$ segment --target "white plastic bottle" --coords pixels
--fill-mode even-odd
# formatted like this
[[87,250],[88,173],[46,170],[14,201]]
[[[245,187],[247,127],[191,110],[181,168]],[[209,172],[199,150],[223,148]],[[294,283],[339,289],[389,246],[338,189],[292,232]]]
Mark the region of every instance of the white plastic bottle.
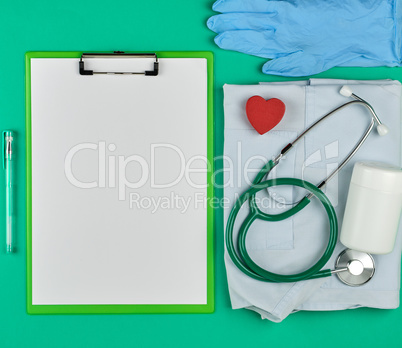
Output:
[[378,162],[357,162],[354,167],[349,190],[341,232],[340,240],[347,248],[374,254],[386,254],[391,252],[394,246],[402,207],[402,169],[397,167]]

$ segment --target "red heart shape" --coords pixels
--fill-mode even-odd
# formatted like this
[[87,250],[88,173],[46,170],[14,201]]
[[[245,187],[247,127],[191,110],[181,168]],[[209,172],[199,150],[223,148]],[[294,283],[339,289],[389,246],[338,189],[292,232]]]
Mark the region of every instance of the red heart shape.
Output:
[[275,127],[282,119],[284,115],[286,109],[285,105],[280,99],[274,98],[266,100],[260,96],[254,96],[249,98],[246,104],[246,112],[248,120],[255,129],[260,135],[264,134]]

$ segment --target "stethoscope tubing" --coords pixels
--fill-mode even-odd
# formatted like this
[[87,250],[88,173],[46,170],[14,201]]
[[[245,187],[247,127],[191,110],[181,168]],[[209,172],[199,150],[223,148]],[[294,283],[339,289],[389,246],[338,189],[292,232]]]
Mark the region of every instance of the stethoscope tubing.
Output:
[[[338,225],[335,210],[328,198],[321,190],[314,185],[304,180],[293,178],[280,178],[267,180],[252,186],[239,197],[229,216],[226,228],[226,245],[228,253],[234,264],[244,273],[254,279],[267,282],[294,282],[309,279],[325,277],[332,275],[330,269],[321,270],[332,255],[337,241],[338,231]],[[322,256],[313,266],[302,272],[296,274],[286,275],[279,274],[267,271],[256,264],[251,258],[247,251],[246,244],[246,239],[247,233],[252,224],[256,219],[261,218],[261,211],[252,209],[240,228],[237,240],[238,254],[236,250],[233,239],[234,226],[238,213],[245,202],[253,197],[260,191],[273,186],[279,186],[284,185],[298,186],[306,189],[312,193],[318,198],[323,205],[328,216],[330,229],[328,244]],[[281,214],[269,214],[269,221],[280,221],[292,216],[301,210],[311,202],[306,197],[291,209]],[[263,220],[268,220],[264,217]]]

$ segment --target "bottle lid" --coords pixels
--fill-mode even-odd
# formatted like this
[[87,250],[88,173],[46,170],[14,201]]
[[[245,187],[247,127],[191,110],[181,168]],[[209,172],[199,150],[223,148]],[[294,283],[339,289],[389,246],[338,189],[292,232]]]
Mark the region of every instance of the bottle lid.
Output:
[[351,182],[360,186],[380,191],[397,194],[402,194],[402,169],[399,167],[380,162],[366,161],[368,162],[357,162],[354,167]]

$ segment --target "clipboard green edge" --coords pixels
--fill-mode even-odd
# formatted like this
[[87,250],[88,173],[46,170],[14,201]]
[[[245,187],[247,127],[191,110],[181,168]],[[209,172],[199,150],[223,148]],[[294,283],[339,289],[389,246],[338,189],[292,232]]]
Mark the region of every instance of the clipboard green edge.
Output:
[[[154,305],[133,304],[121,305],[112,304],[106,305],[32,305],[32,298],[32,181],[31,136],[31,58],[80,58],[83,52],[29,52],[25,53],[26,76],[26,196],[27,220],[27,314],[139,314],[198,313],[214,313],[214,209],[209,203],[207,207],[207,304],[188,304],[172,305],[168,304]],[[176,52],[155,52],[159,58],[207,58],[207,104],[207,155],[210,165],[208,173],[208,181],[207,195],[210,200],[214,198],[214,184],[213,180],[214,166],[214,128],[213,105],[213,53],[208,51]]]

